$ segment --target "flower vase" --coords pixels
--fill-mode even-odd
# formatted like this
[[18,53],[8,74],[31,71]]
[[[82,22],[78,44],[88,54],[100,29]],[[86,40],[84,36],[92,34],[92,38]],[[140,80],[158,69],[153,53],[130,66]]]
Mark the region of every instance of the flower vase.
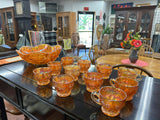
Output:
[[137,50],[133,49],[132,50],[130,56],[129,54],[129,59],[131,63],[136,63],[138,59],[138,57]]

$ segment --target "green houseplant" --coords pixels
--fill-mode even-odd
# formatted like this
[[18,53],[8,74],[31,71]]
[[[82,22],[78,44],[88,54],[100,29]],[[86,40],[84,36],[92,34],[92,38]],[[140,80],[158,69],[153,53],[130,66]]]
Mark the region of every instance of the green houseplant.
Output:
[[102,34],[104,37],[104,34],[112,34],[113,33],[113,29],[108,25],[107,24],[106,28],[103,29]]

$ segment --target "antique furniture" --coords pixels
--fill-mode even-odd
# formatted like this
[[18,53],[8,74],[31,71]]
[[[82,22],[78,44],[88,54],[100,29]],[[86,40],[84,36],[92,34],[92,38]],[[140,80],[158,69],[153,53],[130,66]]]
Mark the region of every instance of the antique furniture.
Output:
[[36,12],[31,12],[31,24],[32,30],[37,31],[38,29],[37,19]]
[[71,40],[73,48],[73,54],[75,50],[76,47],[77,49],[77,56],[79,56],[79,50],[81,49],[85,49],[85,55],[86,53],[86,45],[82,44],[79,44],[80,39],[79,34],[78,32],[74,32],[73,34],[72,32]]
[[154,56],[154,51],[151,47],[150,45],[144,44],[143,45],[138,52],[138,55],[141,56],[149,57],[153,58]]
[[101,41],[101,36],[102,38],[101,34],[102,36],[103,26],[100,24],[98,24],[96,29],[96,33],[98,42]]
[[118,8],[114,9],[116,10],[115,30],[114,35],[114,40],[113,44],[118,45],[120,46],[120,42],[125,39],[126,36],[129,31],[136,32],[140,32],[141,37],[146,38],[150,38],[152,28],[152,24],[154,13],[154,8],[155,10],[156,6],[142,6],[144,7],[140,7],[124,8]]
[[143,74],[143,72],[149,76],[149,77],[153,77],[152,73],[151,72],[147,70],[142,67],[137,66],[129,64],[119,64],[115,65],[111,68],[114,69],[119,68],[117,69],[124,67],[124,68],[128,68],[140,70],[140,74]]
[[0,10],[2,21],[2,29],[5,41],[5,45],[6,44],[13,48],[16,46],[18,39],[18,32],[16,20],[15,20],[13,7],[8,7],[10,8],[6,8],[0,9]]
[[[126,59],[130,58],[129,57],[129,55],[125,54],[108,54],[110,55],[106,55],[101,57],[96,60],[96,63],[106,63],[111,65],[122,64],[121,60]],[[155,78],[160,78],[159,71],[159,70],[158,66],[160,65],[160,61],[157,59],[155,59],[147,57],[139,56],[139,59],[137,59],[148,63],[148,66],[145,66],[144,68],[151,72]]]
[[75,32],[76,32],[76,13],[74,12],[58,12],[56,13],[57,27],[57,39],[62,38],[64,39],[71,38],[72,33]]
[[[21,62],[17,62],[5,65],[0,66],[0,92],[1,116],[4,120],[6,119],[5,109],[3,105],[3,98],[4,98],[11,103],[17,108],[31,119],[37,120],[42,119],[50,119],[59,120],[63,119],[76,120],[88,120],[95,119],[99,120],[114,119],[122,119],[126,120],[131,119],[146,119],[150,120],[151,119],[156,120],[160,119],[159,111],[160,105],[159,101],[160,97],[159,95],[160,93],[159,89],[160,85],[160,80],[152,77],[143,76],[141,81],[139,81],[139,87],[137,92],[134,96],[132,102],[127,102],[122,110],[121,109],[120,115],[115,118],[111,118],[103,114],[101,110],[101,106],[93,102],[91,99],[90,93],[86,91],[86,86],[80,84],[76,81],[73,89],[70,96],[63,98],[57,97],[55,88],[50,85],[41,87],[37,86],[36,82],[33,78],[31,71],[37,66],[30,65],[23,61],[19,61]],[[113,71],[110,77],[115,79],[117,76],[117,72]],[[103,85],[109,85],[108,81],[105,80]],[[89,70],[95,71],[93,64]]]

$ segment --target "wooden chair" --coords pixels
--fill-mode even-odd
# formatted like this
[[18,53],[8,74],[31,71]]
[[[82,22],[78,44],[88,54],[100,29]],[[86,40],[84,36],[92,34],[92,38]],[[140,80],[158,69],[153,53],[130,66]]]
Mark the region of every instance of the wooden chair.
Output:
[[128,64],[119,64],[115,65],[111,68],[114,69],[118,69],[116,68],[120,69],[118,68],[123,67],[134,69],[141,75],[139,76],[144,75],[146,75],[150,77],[153,77],[152,73],[144,68],[134,65]]
[[73,47],[73,54],[76,47],[77,49],[77,56],[79,56],[79,50],[81,49],[85,49],[85,55],[86,53],[86,45],[82,44],[79,44],[80,36],[79,38],[79,33],[77,32],[73,32],[75,33],[72,33],[71,39]]
[[154,50],[152,49],[150,45],[144,44],[143,45],[140,49],[138,53],[139,56],[149,57],[153,58],[154,54]]
[[89,51],[88,55],[90,60],[93,65],[95,65],[96,60],[99,56],[98,51],[98,45],[94,45],[96,46],[92,46],[89,50]]
[[109,45],[110,35],[108,34],[104,34],[103,40],[101,41],[100,45],[95,45],[98,46],[98,54],[99,56],[103,56],[103,55],[107,54],[107,49],[109,49]]
[[96,30],[96,32],[98,43],[101,41],[101,34],[102,36],[103,26],[100,24],[98,24]]
[[151,46],[152,42],[152,39],[150,38],[143,38],[141,39],[142,43],[142,44],[146,44],[150,46]]
[[40,44],[44,44],[45,42],[44,36],[42,32],[40,31],[36,31],[28,30],[28,33],[30,41],[31,46],[36,46]]

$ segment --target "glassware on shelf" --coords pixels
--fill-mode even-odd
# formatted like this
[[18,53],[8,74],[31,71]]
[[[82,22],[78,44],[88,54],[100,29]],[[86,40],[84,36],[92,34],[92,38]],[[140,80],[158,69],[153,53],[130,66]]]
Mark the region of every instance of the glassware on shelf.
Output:
[[116,79],[112,79],[110,80],[110,84],[114,87],[119,88],[123,90],[127,93],[127,97],[126,101],[129,101],[133,99],[133,97],[136,93],[138,89],[138,85],[139,87],[138,82],[139,81],[134,80],[136,79],[125,77],[119,77]]
[[106,115],[111,117],[115,117],[115,116],[119,115],[120,111],[124,106],[126,101],[127,95],[124,91],[118,88],[114,88],[110,86],[104,86],[103,88],[102,86],[99,92],[100,93],[94,92],[92,92],[91,95],[91,99],[98,104],[102,105],[101,106],[101,111]]
[[59,75],[62,69],[62,63],[58,61],[52,61],[47,63],[48,67],[50,67],[52,70],[52,75],[54,76]]
[[80,67],[80,71],[81,73],[85,73],[88,72],[89,67],[90,69],[91,61],[87,60],[78,60],[78,64]]
[[80,66],[76,65],[68,65],[64,67],[65,73],[66,74],[73,76],[74,80],[75,81],[79,80],[78,79],[79,74],[80,76]]
[[95,72],[90,72],[86,73],[83,75],[86,86],[87,91],[91,92],[94,91],[99,91],[99,90],[103,83],[103,75],[102,77],[101,73]]
[[97,64],[96,66],[97,72],[101,73],[103,77],[103,79],[108,79],[112,71],[112,66],[108,64],[102,63],[101,64]]
[[38,85],[46,85],[50,83],[51,73],[52,71],[50,67],[38,67],[40,68],[36,68],[33,70],[34,78],[37,82]]
[[74,80],[72,76],[65,74],[57,76],[52,79],[53,80],[53,84],[55,88],[56,92],[57,90],[57,95],[60,97],[66,97],[70,95],[74,85]]

